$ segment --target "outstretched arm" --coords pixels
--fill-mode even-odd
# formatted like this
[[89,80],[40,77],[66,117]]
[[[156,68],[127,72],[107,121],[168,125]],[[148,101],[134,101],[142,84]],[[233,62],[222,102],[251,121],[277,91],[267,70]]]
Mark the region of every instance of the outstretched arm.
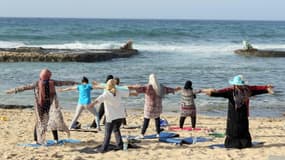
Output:
[[262,86],[249,86],[249,87],[251,91],[251,96],[253,96],[266,93],[272,94],[274,93],[273,89],[274,87],[270,84]]
[[88,105],[89,108],[93,108],[96,104],[100,104],[104,102],[105,97],[105,93],[102,94],[93,101]]
[[228,88],[218,89],[220,90],[209,88],[211,89],[202,89],[201,92],[204,93],[209,96],[216,97],[222,97],[226,98],[230,97],[233,89],[233,87],[226,87]]
[[72,81],[60,81],[54,80],[55,84],[55,86],[70,86],[80,84],[78,82]]
[[36,87],[36,83],[31,83],[33,84],[30,84],[18,87],[4,91],[7,93],[5,94],[11,94],[15,93],[15,94],[19,92],[22,92],[26,90],[31,90],[35,88]]
[[92,84],[92,88],[95,89],[104,89],[106,87],[106,83],[100,83],[96,81],[93,81]]
[[61,88],[57,90],[60,92],[68,91],[77,90],[77,86],[71,86],[73,87]]
[[170,87],[164,87],[164,90],[165,94],[173,93],[174,95],[174,93],[179,91],[180,89],[181,91],[181,87],[172,88]]

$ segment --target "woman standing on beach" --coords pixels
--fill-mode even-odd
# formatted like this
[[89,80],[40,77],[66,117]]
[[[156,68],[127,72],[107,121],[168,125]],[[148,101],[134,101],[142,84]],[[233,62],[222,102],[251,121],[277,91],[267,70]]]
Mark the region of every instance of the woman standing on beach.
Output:
[[64,122],[57,97],[55,86],[72,85],[78,84],[76,82],[70,81],[59,81],[51,79],[52,73],[47,69],[43,69],[40,73],[40,78],[37,82],[12,89],[5,92],[8,94],[22,92],[26,90],[34,90],[35,98],[35,104],[34,109],[35,107],[36,122],[34,132],[34,140],[39,144],[45,144],[45,136],[47,129],[51,129],[53,134],[54,140],[58,141],[58,131],[65,131],[69,137],[69,132],[68,128]]
[[105,131],[104,141],[101,147],[96,150],[96,152],[100,152],[102,153],[107,151],[108,150],[108,146],[110,142],[111,137],[111,133],[114,132],[117,145],[118,149],[122,149],[123,148],[123,144],[120,129],[121,123],[122,125],[123,118],[125,118],[125,112],[124,107],[121,106],[121,101],[122,97],[127,97],[130,95],[137,95],[137,93],[131,93],[129,89],[132,89],[131,85],[128,90],[128,88],[123,90],[124,89],[116,89],[116,84],[115,80],[111,79],[107,83],[106,87],[103,93],[90,104],[89,107],[93,107],[97,104],[104,103],[105,113],[106,116]]
[[188,80],[190,81],[186,81],[183,90],[182,88],[181,97],[181,102],[180,107],[181,113],[179,122],[179,126],[182,130],[186,117],[190,116],[191,118],[191,122],[192,128],[195,128],[196,124],[196,108],[194,100],[196,98],[196,94],[201,92],[200,90],[194,91],[193,90],[192,85],[192,81]]
[[[69,127],[69,129],[76,129],[76,123],[79,117],[83,110],[83,109],[87,109],[90,113],[92,113],[95,118],[97,124],[99,124],[99,119],[98,114],[96,110],[96,108],[91,108],[87,107],[91,102],[91,91],[96,87],[89,84],[89,81],[87,77],[83,77],[81,81],[82,83],[75,86],[74,86],[67,88],[58,90],[62,92],[65,91],[77,90],[79,93],[78,103],[77,105],[75,114]],[[100,131],[100,125],[97,125],[97,130]]]
[[137,90],[136,88],[137,93],[144,93],[145,95],[144,114],[144,120],[142,129],[139,138],[144,138],[144,135],[147,129],[151,118],[155,119],[155,123],[157,135],[157,137],[159,137],[160,129],[160,115],[162,112],[162,100],[166,94],[173,93],[173,94],[177,91],[181,89],[180,87],[174,88],[167,87],[163,85],[158,82],[156,77],[154,74],[150,74],[149,79],[148,85],[137,87]]
[[249,130],[249,122],[248,118],[249,114],[249,97],[261,94],[268,93],[273,94],[273,89],[272,91],[273,85],[257,86],[253,86],[245,85],[245,81],[241,75],[238,75],[228,82],[234,86],[217,90],[213,89],[201,90],[208,95],[214,97],[223,97],[229,99],[228,108],[227,121],[226,134],[226,138],[224,143],[226,148],[239,148],[239,149],[243,148],[252,147],[252,141],[251,136]]

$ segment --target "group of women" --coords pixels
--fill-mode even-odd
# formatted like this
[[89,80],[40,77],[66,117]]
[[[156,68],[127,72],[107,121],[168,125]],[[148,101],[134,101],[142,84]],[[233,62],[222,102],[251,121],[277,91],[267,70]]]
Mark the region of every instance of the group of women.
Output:
[[[154,119],[158,138],[159,137],[160,129],[160,116],[162,112],[162,99],[168,94],[177,92],[181,90],[181,112],[179,125],[182,129],[186,117],[191,116],[192,128],[195,128],[196,122],[196,109],[194,99],[197,93],[204,93],[212,97],[223,97],[229,100],[226,131],[225,147],[230,148],[242,148],[251,147],[252,143],[249,131],[249,124],[248,120],[249,110],[249,98],[252,96],[265,93],[273,93],[273,85],[255,86],[248,86],[241,75],[236,76],[228,82],[233,86],[221,89],[210,89],[192,90],[192,81],[186,81],[184,88],[179,87],[173,88],[163,85],[159,82],[154,74],[150,74],[148,84],[144,85],[131,85],[119,88],[118,83],[115,79],[111,78],[104,85],[96,83],[90,86],[84,77],[81,84],[71,81],[59,81],[51,79],[51,72],[47,69],[43,69],[40,73],[40,79],[34,83],[8,90],[7,93],[10,94],[33,89],[35,94],[35,106],[36,122],[34,134],[34,138],[37,143],[41,144],[45,142],[45,134],[48,128],[52,131],[55,140],[58,140],[57,131],[66,131],[69,135],[69,131],[74,125],[83,108],[88,109],[95,117],[98,128],[99,130],[99,119],[94,106],[98,104],[104,104],[104,109],[106,118],[105,129],[105,135],[103,145],[96,152],[106,152],[111,137],[111,133],[114,132],[118,149],[122,149],[123,145],[120,131],[120,127],[125,117],[125,108],[121,105],[122,97],[127,97],[131,95],[145,94],[144,113],[144,119],[140,137],[143,138],[149,124],[150,119]],[[65,125],[56,94],[55,86],[62,86],[65,85],[78,85],[70,88],[79,90],[79,100],[75,115],[69,128]],[[91,102],[90,91],[95,88],[99,88],[104,89],[103,93],[97,97],[94,101]],[[86,102],[83,98],[87,98]]]

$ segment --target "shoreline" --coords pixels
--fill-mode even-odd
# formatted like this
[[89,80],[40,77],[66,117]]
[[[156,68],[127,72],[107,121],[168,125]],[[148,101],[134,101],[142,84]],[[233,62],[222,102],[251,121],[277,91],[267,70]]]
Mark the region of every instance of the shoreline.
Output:
[[[266,118],[281,118],[285,116],[285,110],[282,112],[275,111],[275,113],[270,109],[263,110],[255,109],[251,109],[250,112],[250,117],[257,118],[255,117]],[[212,117],[226,117],[227,115],[227,109],[220,110],[204,111],[199,111],[199,108],[197,108],[198,110],[198,115]],[[21,109],[33,110],[34,105],[22,105],[4,104],[0,104],[0,110],[4,109],[11,110],[16,109],[23,110]],[[162,114],[170,115],[174,115],[179,116],[180,114],[180,113],[179,109],[175,110],[164,110]],[[127,112],[143,112],[143,106],[140,110],[140,108],[126,108],[127,110]],[[75,112],[75,108],[65,107],[63,107],[62,111],[64,112],[68,112],[72,113]],[[269,113],[266,111],[268,110],[272,111]]]

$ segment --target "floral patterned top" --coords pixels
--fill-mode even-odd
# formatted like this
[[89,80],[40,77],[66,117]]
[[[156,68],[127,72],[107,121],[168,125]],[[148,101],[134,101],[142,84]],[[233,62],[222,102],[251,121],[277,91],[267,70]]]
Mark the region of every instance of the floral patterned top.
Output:
[[[145,97],[144,112],[144,117],[147,118],[158,118],[162,112],[162,97],[156,95],[155,91],[152,86],[152,85],[147,84],[149,85],[143,86],[142,86],[136,89],[137,92],[140,93],[145,93]],[[161,88],[164,93],[163,94],[175,93],[175,89],[161,85]]]

